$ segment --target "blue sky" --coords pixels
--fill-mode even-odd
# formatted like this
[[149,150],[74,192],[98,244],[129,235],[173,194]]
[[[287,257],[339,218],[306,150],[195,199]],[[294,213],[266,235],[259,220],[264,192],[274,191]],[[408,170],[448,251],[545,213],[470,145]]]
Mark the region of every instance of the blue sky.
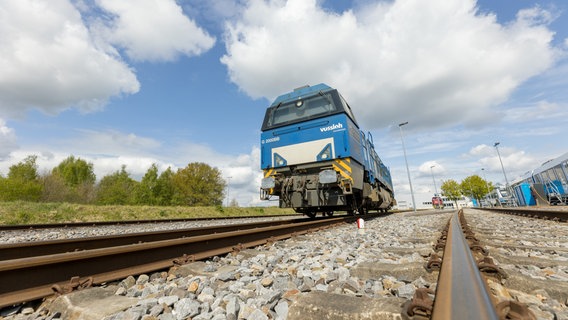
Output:
[[397,200],[411,200],[398,124],[409,121],[403,128],[410,171],[417,203],[430,198],[434,190],[432,174],[439,189],[442,181],[479,174],[496,183],[505,183],[493,142],[497,142],[509,181],[567,151],[568,97],[568,3],[560,0],[463,0],[327,1],[305,0],[252,1],[145,0],[122,2],[110,0],[9,0],[0,2],[0,174],[6,175],[10,166],[35,153],[41,172],[45,173],[71,154],[93,163],[98,179],[126,165],[133,178],[140,178],[153,162],[161,169],[183,167],[198,160],[219,168],[230,183],[230,195],[241,205],[259,205],[259,134],[264,111],[274,97],[301,85],[325,83],[338,89],[349,102],[363,130],[373,133],[378,154],[391,169]]

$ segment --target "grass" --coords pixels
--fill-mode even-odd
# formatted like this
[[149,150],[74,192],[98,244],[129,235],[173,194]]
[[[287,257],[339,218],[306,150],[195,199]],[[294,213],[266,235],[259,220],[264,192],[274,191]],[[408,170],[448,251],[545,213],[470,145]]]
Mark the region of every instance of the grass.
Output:
[[0,202],[0,225],[30,224],[76,222],[114,221],[133,220],[152,220],[182,218],[215,217],[249,216],[264,215],[295,214],[292,209],[282,209],[275,207],[209,207],[133,206],[111,205],[106,206],[63,203],[41,203],[18,201],[14,202]]

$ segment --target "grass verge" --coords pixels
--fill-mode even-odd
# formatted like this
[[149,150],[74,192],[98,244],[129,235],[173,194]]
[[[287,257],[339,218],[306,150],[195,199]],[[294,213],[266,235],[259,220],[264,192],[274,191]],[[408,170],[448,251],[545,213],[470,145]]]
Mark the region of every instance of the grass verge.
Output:
[[63,203],[41,203],[17,201],[15,202],[0,202],[0,225],[31,224],[77,222],[112,221],[135,220],[151,220],[183,218],[218,217],[294,214],[293,209],[282,209],[275,207],[207,207],[139,206],[132,206],[112,205],[106,206]]

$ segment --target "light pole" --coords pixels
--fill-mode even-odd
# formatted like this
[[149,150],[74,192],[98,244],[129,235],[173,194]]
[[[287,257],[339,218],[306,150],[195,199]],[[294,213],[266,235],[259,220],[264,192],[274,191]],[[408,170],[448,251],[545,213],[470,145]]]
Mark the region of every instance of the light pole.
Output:
[[487,182],[484,168],[481,168],[482,173],[485,184],[486,189],[487,193],[487,196],[486,194],[485,199],[488,201],[486,202],[490,202],[490,192],[488,182]]
[[434,185],[435,191],[435,195],[436,197],[438,193],[437,191],[437,187],[436,185],[434,176],[433,171],[433,167],[435,167],[435,165],[431,165],[433,166],[430,166],[432,177]]
[[407,122],[403,122],[405,123],[401,123],[398,125],[399,127],[401,138],[405,160],[407,173],[409,182],[414,212],[416,212],[416,206],[411,179],[407,158],[405,146],[403,137],[402,126],[406,125],[409,123]]
[[506,189],[509,197],[513,196],[512,195],[510,192],[509,188],[509,184],[505,171],[501,157],[499,151],[498,146],[500,143],[501,142],[496,142],[495,141],[494,146],[496,149],[500,162],[504,176],[506,184]]
[[227,207],[229,207],[230,195],[230,180],[232,177],[233,176],[229,176],[228,178],[227,176]]

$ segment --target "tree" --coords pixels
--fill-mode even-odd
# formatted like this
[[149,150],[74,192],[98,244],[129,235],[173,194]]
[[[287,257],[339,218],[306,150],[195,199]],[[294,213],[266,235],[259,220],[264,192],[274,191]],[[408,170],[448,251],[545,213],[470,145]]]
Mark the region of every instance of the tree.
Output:
[[158,187],[158,167],[154,162],[143,177],[141,181],[137,186],[135,192],[135,203],[137,204],[154,205],[158,204],[157,185]]
[[60,175],[48,174],[41,178],[43,189],[41,200],[45,202],[64,202],[62,201],[73,202],[69,199],[74,198],[70,188],[66,186],[64,179]]
[[169,166],[166,170],[161,173],[157,181],[155,190],[156,200],[158,205],[172,205],[172,201],[174,193],[174,187],[173,183],[172,178],[174,174]]
[[488,194],[491,189],[492,184],[483,179],[477,175],[473,175],[463,179],[460,185],[462,193],[471,196],[472,198],[480,200],[487,194]]
[[36,165],[37,156],[31,154],[18,164],[10,166],[7,178],[0,178],[0,199],[4,201],[24,200],[27,201],[39,201],[42,193],[42,186],[39,180],[39,176],[37,172],[37,163]]
[[15,165],[13,165],[9,168],[8,179],[24,181],[38,181],[39,176],[37,172],[37,163],[36,165],[37,155],[30,155],[22,161]]
[[454,201],[456,208],[458,207],[457,202],[457,200],[461,198],[462,197],[462,193],[460,185],[455,180],[449,179],[450,180],[443,181],[441,188],[442,191],[445,196],[452,201]]
[[51,175],[44,177],[44,194],[43,198],[49,201],[62,201],[84,203],[88,203],[93,199],[94,193],[94,186],[96,178],[93,169],[93,164],[81,159],[70,156],[61,162],[57,167],[53,168]]
[[93,163],[87,163],[86,161],[79,158],[75,159],[74,156],[70,156],[64,160],[56,167],[52,170],[52,174],[57,175],[63,178],[65,184],[71,187],[76,187],[82,184],[94,184],[96,179],[93,169]]
[[190,163],[184,168],[179,170],[172,176],[172,180],[174,188],[172,203],[176,205],[201,206],[218,206],[222,205],[223,197],[223,191],[226,185],[225,181],[221,177],[221,173],[217,168],[213,168],[204,163]]
[[124,164],[120,171],[116,171],[115,173],[108,175],[102,178],[98,185],[96,201],[97,203],[106,205],[115,204],[122,205],[134,203],[133,191],[135,190],[137,182],[130,177],[129,173],[126,172],[126,167]]

